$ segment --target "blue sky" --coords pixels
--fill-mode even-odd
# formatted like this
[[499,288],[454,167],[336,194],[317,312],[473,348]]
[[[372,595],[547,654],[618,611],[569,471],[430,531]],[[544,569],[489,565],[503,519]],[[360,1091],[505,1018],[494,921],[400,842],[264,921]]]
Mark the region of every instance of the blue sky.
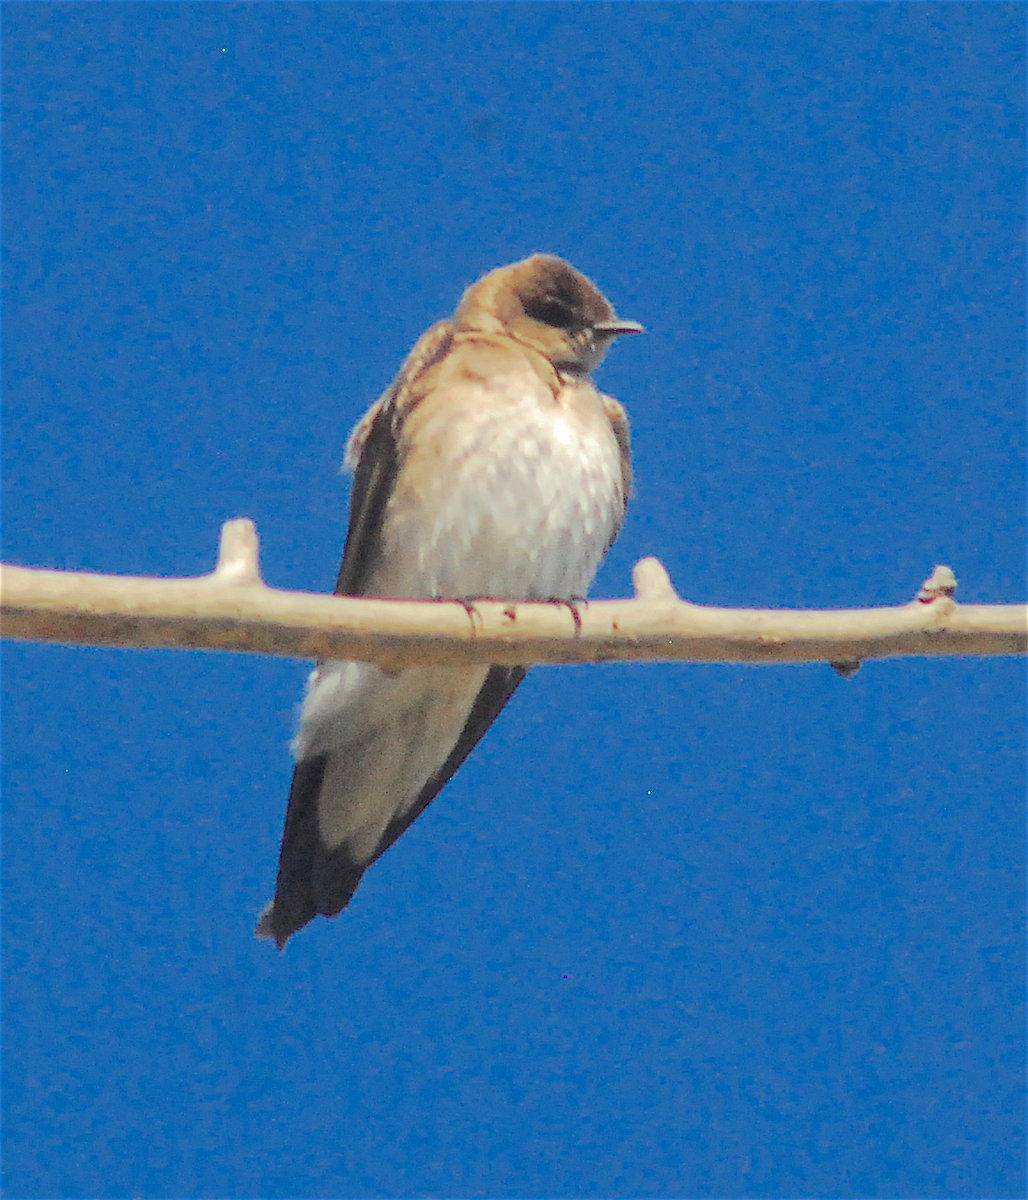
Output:
[[[1024,599],[1024,6],[1009,4],[12,4],[4,5],[4,559],[28,565],[181,576],[211,569],[221,520],[254,517],[272,585],[330,591],[345,531],[347,482],[337,473],[347,430],[389,381],[412,342],[483,271],[540,249],[565,255],[650,332],[615,346],[598,378],[630,410],[637,482],[629,518],[592,594],[626,595],[633,561],[655,553],[687,599],[736,606],[824,607],[906,603],[937,562],[954,567],[966,603]],[[825,667],[648,666],[538,669],[443,795],[367,876],[348,912],[305,929],[279,957],[251,931],[270,894],[291,769],[288,747],[307,663],[234,656],[4,644],[4,1188],[9,1197],[1015,1197],[1024,1189],[1025,667],[1006,660],[908,660],[869,664],[849,683]]]

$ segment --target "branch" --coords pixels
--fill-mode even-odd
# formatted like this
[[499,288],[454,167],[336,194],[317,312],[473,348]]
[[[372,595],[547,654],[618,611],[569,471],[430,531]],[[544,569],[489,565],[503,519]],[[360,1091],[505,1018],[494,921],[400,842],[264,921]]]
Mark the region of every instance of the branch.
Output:
[[257,533],[251,520],[239,519],[224,524],[217,567],[212,574],[193,579],[137,578],[0,566],[0,632],[4,637],[101,646],[184,648],[255,653],[312,659],[330,658],[376,662],[388,670],[414,665],[485,663],[506,664],[666,661],[761,663],[827,662],[848,677],[863,659],[917,655],[1023,655],[1028,652],[1028,606],[960,606],[952,598],[957,583],[950,568],[938,566],[912,602],[903,606],[856,610],[808,611],[727,609],[698,606],[679,599],[662,565],[651,557],[638,562],[633,572],[635,599],[548,604],[487,600],[473,602],[388,600],[326,596],[269,588],[259,576]]

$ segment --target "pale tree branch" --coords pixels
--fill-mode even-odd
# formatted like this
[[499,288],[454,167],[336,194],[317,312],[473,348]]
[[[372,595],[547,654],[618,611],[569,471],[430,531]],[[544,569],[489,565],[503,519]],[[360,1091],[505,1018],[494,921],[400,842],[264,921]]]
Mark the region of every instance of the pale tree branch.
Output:
[[333,658],[374,662],[389,670],[415,665],[489,663],[509,665],[633,661],[771,663],[826,662],[848,677],[864,659],[904,656],[1028,654],[1028,605],[958,605],[952,597],[957,583],[950,568],[938,566],[911,603],[896,607],[822,611],[724,609],[695,605],[678,598],[662,565],[652,557],[639,562],[633,571],[634,599],[547,604],[492,600],[466,602],[385,600],[316,595],[267,587],[259,574],[257,533],[251,520],[239,519],[224,524],[216,571],[193,579],[140,578],[0,566],[0,632],[4,637],[71,644],[245,652],[312,659]]

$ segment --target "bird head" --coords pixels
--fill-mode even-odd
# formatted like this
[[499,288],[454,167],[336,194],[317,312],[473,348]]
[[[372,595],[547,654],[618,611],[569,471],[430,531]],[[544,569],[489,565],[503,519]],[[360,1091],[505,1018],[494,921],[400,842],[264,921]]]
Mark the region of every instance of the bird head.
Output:
[[637,322],[618,319],[611,304],[587,278],[557,256],[536,253],[525,260],[491,271],[467,290],[453,318],[458,331],[478,330],[508,335],[544,355],[556,369],[583,375],[597,367],[614,337],[644,331]]

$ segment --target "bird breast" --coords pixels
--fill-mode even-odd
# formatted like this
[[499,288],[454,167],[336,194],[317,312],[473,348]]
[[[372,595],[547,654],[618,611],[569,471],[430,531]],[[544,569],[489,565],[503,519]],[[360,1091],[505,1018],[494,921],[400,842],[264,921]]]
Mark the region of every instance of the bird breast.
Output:
[[476,380],[448,390],[446,407],[426,401],[411,414],[404,434],[402,463],[383,524],[382,552],[371,590],[382,595],[539,600],[583,596],[622,518],[624,506],[619,448],[599,394],[588,380],[564,380],[558,395],[532,370],[504,379]]

